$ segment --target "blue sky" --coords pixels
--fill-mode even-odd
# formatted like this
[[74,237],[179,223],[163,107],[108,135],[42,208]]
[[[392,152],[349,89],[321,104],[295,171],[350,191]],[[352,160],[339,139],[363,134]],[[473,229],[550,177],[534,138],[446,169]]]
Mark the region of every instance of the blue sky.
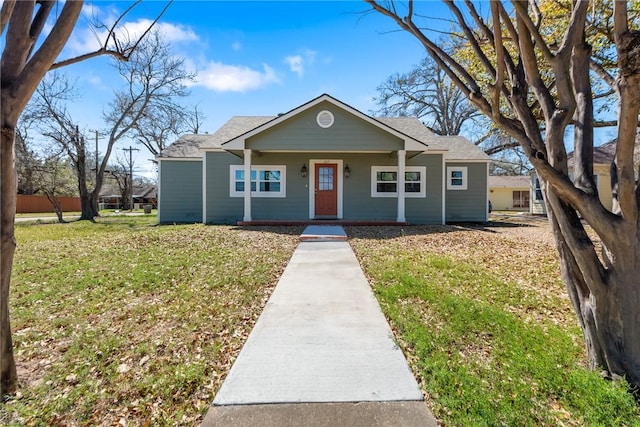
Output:
[[[191,95],[184,103],[198,105],[206,117],[203,130],[212,133],[233,115],[275,115],[289,110],[323,93],[327,93],[365,112],[375,109],[376,87],[393,73],[407,71],[422,58],[424,50],[413,37],[396,29],[391,21],[376,13],[366,14],[368,4],[358,1],[232,1],[178,1],[173,3],[160,21],[159,27],[171,44],[174,54],[185,58],[188,68],[198,72],[197,82],[190,87]],[[73,116],[88,129],[104,128],[101,115],[115,88],[122,84],[115,70],[108,66],[108,58],[97,58],[67,67],[63,70],[76,78],[81,97],[72,108]],[[130,2],[88,2],[82,18],[61,57],[75,56],[96,47],[96,37],[87,29],[91,16],[97,16],[105,22],[111,22]],[[126,19],[125,25],[130,32],[134,33],[145,27],[165,4],[159,1],[147,1],[138,6]],[[151,169],[150,154],[140,145],[141,151],[137,153],[136,168],[142,172]],[[442,12],[442,6],[439,2],[431,2],[435,16]],[[119,149],[134,143],[128,140],[121,142]]]
[[[366,113],[376,108],[373,98],[377,95],[376,89],[390,74],[407,71],[423,57],[424,49],[415,38],[399,30],[391,20],[377,13],[364,13],[370,8],[362,1],[235,1],[175,0],[157,25],[171,45],[174,54],[184,58],[188,69],[198,73],[197,81],[190,87],[191,93],[184,105],[197,105],[205,116],[203,131],[214,132],[231,117],[237,115],[275,115],[289,110],[323,93],[327,93]],[[109,58],[100,57],[66,67],[62,70],[76,79],[80,97],[71,108],[74,119],[85,129],[103,129],[102,112],[112,98],[114,89],[121,88],[123,83],[114,68],[108,66]],[[97,46],[96,37],[88,27],[94,15],[108,25],[130,5],[129,1],[87,1],[81,19],[60,58],[71,57],[94,50]],[[138,5],[124,20],[124,27],[132,34],[141,33],[165,5],[165,1],[147,0]],[[424,21],[434,29],[444,30],[449,13],[441,2],[425,1],[420,4],[420,12],[427,10],[431,18]],[[141,174],[153,176],[155,168],[149,160],[151,156],[142,145],[136,153],[135,168]],[[124,154],[123,149],[136,143],[125,139],[116,148],[112,160]],[[610,131],[601,131],[607,135],[596,140],[609,140],[615,135]]]

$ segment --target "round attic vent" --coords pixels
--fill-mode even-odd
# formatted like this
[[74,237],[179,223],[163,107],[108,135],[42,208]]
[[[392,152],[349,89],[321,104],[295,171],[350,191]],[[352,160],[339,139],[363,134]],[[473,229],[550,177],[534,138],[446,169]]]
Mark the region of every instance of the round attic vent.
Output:
[[334,118],[333,114],[329,111],[325,110],[318,112],[317,118],[317,122],[319,126],[323,128],[327,128],[331,127],[334,123]]

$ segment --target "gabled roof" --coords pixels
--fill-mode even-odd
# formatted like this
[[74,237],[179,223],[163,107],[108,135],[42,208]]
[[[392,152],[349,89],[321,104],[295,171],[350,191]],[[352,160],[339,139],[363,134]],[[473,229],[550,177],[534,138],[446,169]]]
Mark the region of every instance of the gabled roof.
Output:
[[506,188],[529,187],[531,184],[531,176],[504,176],[490,175],[488,178],[488,186],[491,188]]
[[244,148],[244,140],[264,131],[285,121],[323,102],[328,102],[354,115],[359,118],[372,124],[404,140],[405,140],[406,149],[413,150],[423,151],[427,149],[426,143],[401,132],[394,128],[387,125],[383,122],[374,118],[327,94],[323,94],[308,102],[285,113],[281,114],[246,132],[238,135],[234,138],[228,141],[223,143],[224,149],[240,149]]
[[181,137],[159,155],[157,159],[170,158],[197,159],[202,158],[202,150],[210,151],[238,149],[244,140],[284,121],[322,102],[327,101],[372,124],[408,142],[414,152],[443,152],[446,161],[490,161],[490,157],[479,148],[462,136],[437,136],[415,117],[372,117],[328,95],[324,94],[286,113],[276,116],[234,116],[213,134],[185,135]]

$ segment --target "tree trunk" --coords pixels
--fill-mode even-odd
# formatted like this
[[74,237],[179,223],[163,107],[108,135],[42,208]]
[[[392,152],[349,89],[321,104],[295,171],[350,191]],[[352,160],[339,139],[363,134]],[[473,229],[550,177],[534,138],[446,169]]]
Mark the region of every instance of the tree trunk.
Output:
[[84,192],[80,192],[81,206],[81,216],[78,220],[85,220],[94,221],[95,217],[100,216],[96,209],[97,205],[95,201],[94,192],[88,192],[85,187]]
[[77,153],[78,151],[77,158],[75,162],[75,167],[78,179],[78,188],[81,201],[81,215],[79,220],[85,220],[94,221],[94,218],[99,215],[97,208],[97,198],[96,191],[90,192],[87,185],[87,177],[86,158],[84,148],[84,146],[78,146]]
[[632,241],[633,251],[632,262],[616,263],[615,261],[623,258],[623,254],[609,251],[613,264],[602,274],[595,274],[595,270],[580,268],[580,251],[593,245],[580,220],[573,209],[559,200],[548,187],[546,194],[548,216],[553,229],[559,256],[562,277],[578,318],[584,336],[587,359],[590,369],[602,369],[609,378],[623,377],[629,382],[636,397],[640,397],[640,325],[640,285],[640,238],[636,236],[626,236],[622,230],[620,240]]
[[0,397],[15,391],[17,383],[17,374],[13,352],[9,308],[9,295],[12,266],[16,245],[14,229],[16,198],[16,172],[14,158],[15,125],[3,124],[1,132],[0,161],[0,249],[1,255],[0,260],[0,388]]
[[60,199],[53,194],[46,192],[46,196],[52,205],[57,216],[58,222],[60,223],[64,223],[62,207],[60,200]]

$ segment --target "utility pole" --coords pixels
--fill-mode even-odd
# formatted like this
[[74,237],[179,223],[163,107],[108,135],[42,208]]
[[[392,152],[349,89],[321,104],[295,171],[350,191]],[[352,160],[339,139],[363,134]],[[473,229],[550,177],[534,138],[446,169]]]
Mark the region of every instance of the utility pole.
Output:
[[124,148],[123,151],[128,151],[129,153],[129,176],[130,198],[130,209],[128,210],[132,211],[133,209],[133,176],[132,171],[133,173],[133,167],[132,152],[134,151],[138,151],[140,150],[131,146],[128,148]]

